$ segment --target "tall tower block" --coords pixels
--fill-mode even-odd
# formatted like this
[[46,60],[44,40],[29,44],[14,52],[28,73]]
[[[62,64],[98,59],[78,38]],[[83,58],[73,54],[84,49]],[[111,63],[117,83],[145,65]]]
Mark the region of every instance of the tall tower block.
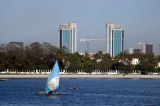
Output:
[[111,23],[107,23],[106,26],[107,31],[106,34],[107,38],[106,36],[107,46],[107,53],[109,53],[111,57],[115,57],[116,56],[120,53],[124,51],[124,30],[123,26],[119,25],[116,25]]
[[71,23],[65,24],[60,25],[59,30],[59,46],[60,48],[64,47],[68,50],[65,51],[68,53],[75,53],[77,50],[77,24],[72,22]]

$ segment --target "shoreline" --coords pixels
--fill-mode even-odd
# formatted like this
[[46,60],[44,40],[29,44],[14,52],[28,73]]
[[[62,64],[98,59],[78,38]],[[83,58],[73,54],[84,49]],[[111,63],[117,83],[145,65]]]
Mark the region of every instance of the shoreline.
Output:
[[[71,75],[60,75],[60,78],[87,78],[92,79],[96,78],[103,79],[160,79],[160,75],[121,75],[123,74],[117,75],[77,75],[73,74]],[[25,79],[29,78],[27,79],[34,78],[47,78],[50,76],[48,75],[0,75],[0,79]]]

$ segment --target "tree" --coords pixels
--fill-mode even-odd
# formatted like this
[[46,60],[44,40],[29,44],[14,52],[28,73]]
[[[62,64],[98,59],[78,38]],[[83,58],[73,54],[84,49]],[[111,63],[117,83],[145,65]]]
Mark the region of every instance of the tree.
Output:
[[81,57],[78,53],[74,53],[72,54],[71,54],[66,55],[70,58],[68,60],[69,62],[69,67],[67,69],[71,72],[76,72],[78,70],[82,70],[83,68],[83,64],[81,62]]
[[8,64],[9,60],[8,62],[7,56],[6,45],[2,44],[0,46],[0,71],[4,71],[7,67],[6,68],[6,64]]
[[109,54],[103,54],[101,50],[99,53],[98,51],[98,53],[94,55],[96,60],[96,69],[101,70],[105,70],[105,71],[110,69],[112,64],[111,58]]
[[84,72],[91,73],[95,70],[95,60],[93,60],[89,58],[89,54],[87,53],[82,57],[81,61],[83,65],[83,68]]
[[45,43],[42,43],[44,57],[43,60],[45,64],[45,66],[46,66],[50,69],[52,69],[56,60],[56,52],[59,50],[54,46],[53,46],[49,43],[43,42]]
[[25,63],[27,67],[29,67],[30,70],[38,69],[42,69],[42,67],[46,67],[44,61],[44,57],[45,57],[43,52],[43,48],[41,44],[38,42],[34,42],[30,44],[31,45],[26,46],[26,50],[25,55],[26,53],[26,59]]
[[22,70],[24,64],[23,64],[25,60],[24,49],[24,43],[22,42],[10,42],[7,46],[7,51],[9,64],[6,64],[8,68],[12,68],[17,71]]
[[156,64],[156,60],[153,53],[151,54],[141,54],[140,57],[140,64],[138,65],[138,69],[141,70],[141,71],[143,74],[147,74],[149,72],[153,72],[155,69]]

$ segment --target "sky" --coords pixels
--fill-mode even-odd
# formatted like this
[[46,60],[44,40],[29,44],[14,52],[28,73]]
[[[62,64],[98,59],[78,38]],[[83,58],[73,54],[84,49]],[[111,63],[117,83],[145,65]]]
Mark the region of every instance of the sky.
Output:
[[[158,51],[158,46],[160,43],[160,0],[0,0],[0,44],[4,43],[5,44],[12,41],[18,41],[23,42],[27,44],[34,42],[47,42],[58,47],[58,29],[60,24],[66,24],[70,22],[77,22],[77,47],[79,52],[86,51],[87,43],[85,42],[79,42],[80,38],[95,38],[99,39],[102,38],[106,38],[106,23],[113,23],[119,25],[123,25],[124,29],[125,37],[124,45],[125,51],[131,47],[136,48],[138,42],[151,43],[154,45],[154,51],[156,55]],[[101,50],[106,52],[106,41],[100,41],[90,41],[90,52],[94,53]]]

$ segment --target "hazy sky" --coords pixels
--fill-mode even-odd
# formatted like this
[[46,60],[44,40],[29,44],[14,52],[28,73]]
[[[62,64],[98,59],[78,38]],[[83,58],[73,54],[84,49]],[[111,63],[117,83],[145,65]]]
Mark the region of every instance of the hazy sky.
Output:
[[[66,24],[71,21],[77,23],[77,31],[78,51],[86,50],[86,42],[79,42],[79,38],[87,38],[88,36],[91,38],[106,38],[106,23],[111,22],[115,24],[119,24],[124,26],[125,32],[125,49],[132,47],[136,47],[138,42],[142,41],[154,44],[154,50],[157,55],[157,49],[160,42],[160,0],[0,0],[0,44],[5,43],[12,41],[21,41],[27,43],[36,42],[34,41],[43,42],[48,42],[54,45],[58,46],[58,28],[60,24]],[[93,41],[89,43],[91,52],[95,52],[99,50],[106,50],[106,41]]]

